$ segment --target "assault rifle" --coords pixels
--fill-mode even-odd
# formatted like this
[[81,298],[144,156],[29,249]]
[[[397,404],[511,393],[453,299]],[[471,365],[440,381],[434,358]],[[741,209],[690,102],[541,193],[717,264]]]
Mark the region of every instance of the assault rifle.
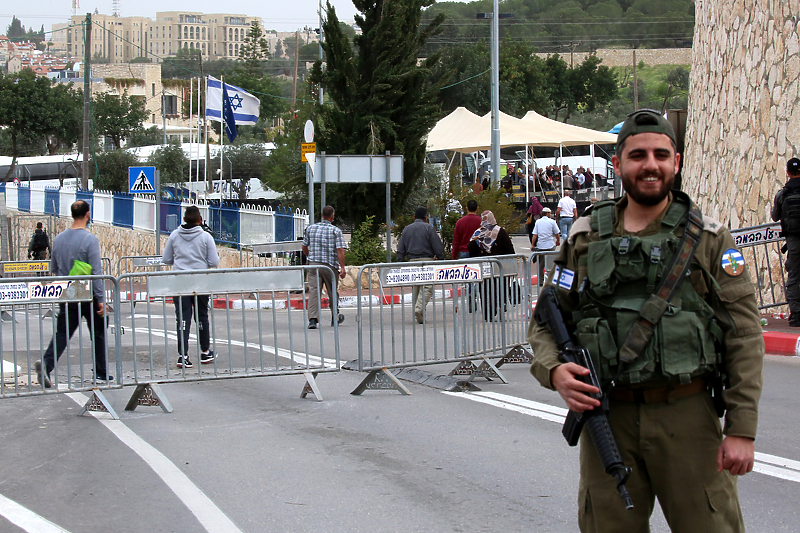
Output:
[[586,376],[576,376],[576,378],[601,390],[588,396],[601,401],[601,406],[581,413],[569,411],[562,429],[562,433],[570,446],[576,446],[584,424],[588,426],[589,434],[602,462],[605,472],[615,478],[618,490],[627,510],[633,509],[633,503],[625,485],[632,470],[624,465],[607,417],[609,406],[608,398],[603,392],[589,352],[572,338],[567,329],[556,295],[555,287],[547,286],[541,293],[536,304],[534,318],[539,325],[545,327],[552,335],[560,350],[559,359],[564,363],[574,363],[588,369],[590,373]]

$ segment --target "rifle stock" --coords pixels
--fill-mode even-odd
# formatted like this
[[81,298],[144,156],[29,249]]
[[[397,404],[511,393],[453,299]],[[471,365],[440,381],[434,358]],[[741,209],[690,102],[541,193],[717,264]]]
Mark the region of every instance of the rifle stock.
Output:
[[580,413],[570,410],[562,428],[562,433],[570,447],[577,444],[584,425],[588,427],[588,432],[594,446],[599,455],[606,473],[613,476],[617,483],[617,489],[627,509],[633,509],[633,504],[625,485],[631,472],[630,468],[624,465],[607,416],[609,408],[608,400],[603,392],[589,352],[574,341],[569,333],[553,287],[548,285],[541,293],[537,301],[534,318],[538,324],[548,329],[559,347],[559,359],[565,363],[574,363],[590,370],[587,376],[577,376],[575,378],[598,388],[600,392],[588,395],[601,402],[600,407]]

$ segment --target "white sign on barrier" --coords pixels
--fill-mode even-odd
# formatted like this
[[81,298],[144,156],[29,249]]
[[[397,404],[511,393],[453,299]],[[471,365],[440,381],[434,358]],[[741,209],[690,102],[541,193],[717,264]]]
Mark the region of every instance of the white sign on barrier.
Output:
[[423,283],[435,283],[464,282],[479,281],[483,278],[481,268],[477,265],[452,265],[440,267],[433,265],[426,266],[393,268],[385,270],[383,275],[384,285],[390,286],[401,285],[411,285]]
[[32,301],[84,301],[92,299],[91,280],[66,280],[51,282],[30,282],[0,283],[0,302],[7,303]]
[[781,228],[780,224],[775,224],[770,226],[739,230],[730,230],[737,247],[780,241],[783,238],[780,236]]

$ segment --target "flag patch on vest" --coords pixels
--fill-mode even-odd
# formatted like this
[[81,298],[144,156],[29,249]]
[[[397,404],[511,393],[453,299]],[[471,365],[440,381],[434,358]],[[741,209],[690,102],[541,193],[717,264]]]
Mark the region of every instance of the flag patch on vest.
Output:
[[735,249],[728,249],[722,254],[721,265],[724,271],[731,276],[740,276],[744,271],[744,259],[741,253]]
[[562,268],[559,273],[557,285],[561,288],[567,290],[571,290],[574,281],[575,273],[567,268]]

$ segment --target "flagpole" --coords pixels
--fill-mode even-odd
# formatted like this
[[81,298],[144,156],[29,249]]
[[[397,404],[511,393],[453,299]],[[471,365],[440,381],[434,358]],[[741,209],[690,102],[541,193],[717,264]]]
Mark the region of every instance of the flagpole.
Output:
[[[209,188],[209,169],[210,151],[208,129],[208,120],[206,114],[204,112],[204,115],[205,149],[206,147],[205,156],[204,174],[205,190],[204,196],[206,200],[208,200]],[[206,75],[204,87],[205,88],[206,110],[208,106],[208,77]]]
[[[191,165],[192,161],[192,158],[194,154],[193,135],[193,78],[190,78],[190,122],[189,120],[190,128],[190,134],[189,138],[190,148],[189,163],[188,174],[189,190],[191,191],[192,178],[192,169]],[[191,192],[190,191],[189,195],[191,199]]]
[[[220,146],[220,166],[219,170],[220,186],[220,205],[221,207],[223,196],[223,189],[224,179],[223,168],[224,146],[224,139],[226,126],[226,122],[224,110],[224,100],[221,104],[221,123]],[[221,84],[221,93],[224,86],[224,76],[221,76],[220,82]]]
[[199,198],[198,197],[199,187],[199,169],[200,151],[201,143],[200,145],[201,124],[200,120],[201,100],[201,88],[202,78],[198,76],[198,89],[197,93],[198,115],[198,120],[197,127],[198,133],[197,152],[197,156],[195,176],[195,182],[198,190],[195,193],[195,199]]

